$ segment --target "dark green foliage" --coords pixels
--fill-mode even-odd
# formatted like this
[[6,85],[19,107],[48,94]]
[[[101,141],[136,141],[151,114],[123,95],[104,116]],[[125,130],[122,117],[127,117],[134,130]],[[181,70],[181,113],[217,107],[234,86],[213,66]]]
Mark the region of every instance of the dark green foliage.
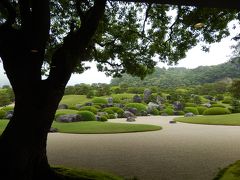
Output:
[[116,119],[115,115],[113,114],[108,114],[108,118],[111,119]]
[[125,107],[128,108],[136,108],[138,112],[145,111],[147,110],[147,108],[144,104],[138,103],[128,103],[128,105],[127,103]]
[[94,91],[92,90],[90,90],[86,95],[87,98],[93,98],[94,96]]
[[189,113],[190,112],[196,115],[200,114],[199,113],[197,108],[195,107],[185,107],[184,110],[185,113]]
[[109,114],[114,114],[114,111],[110,109],[104,109],[103,111]]
[[205,110],[209,108],[202,106],[198,106],[196,107],[200,115],[202,115]]
[[1,109],[0,110],[0,119],[4,119],[6,115],[6,111],[5,111]]
[[240,101],[237,99],[233,99],[231,104],[231,108],[230,109],[232,113],[240,113]]
[[232,102],[232,98],[229,96],[225,97],[224,96],[224,100],[223,98],[222,103],[229,104]]
[[184,115],[186,113],[183,111],[177,111],[173,114],[178,115]]
[[93,115],[95,114],[89,111],[80,111],[76,114],[79,114],[81,116],[81,120],[84,121],[95,121],[96,119],[95,115]]
[[90,106],[86,106],[82,107],[78,110],[81,111],[85,111],[86,110],[91,112],[95,114],[97,114],[98,110],[96,107]]
[[92,102],[95,104],[107,104],[108,102],[106,98],[96,97],[94,98],[93,98]]
[[0,89],[0,106],[5,106],[11,103],[11,99],[9,93],[8,95],[8,90],[6,89]]
[[234,80],[231,86],[230,90],[234,98],[240,99],[240,79],[235,79],[237,80]]
[[101,116],[99,121],[106,122],[108,119],[108,117],[103,115],[104,116]]
[[217,115],[230,114],[231,113],[228,109],[220,107],[211,107],[213,108],[209,108],[203,112],[203,115]]
[[150,114],[155,115],[160,115],[160,113],[158,109],[157,108],[153,108],[151,112],[150,113]]

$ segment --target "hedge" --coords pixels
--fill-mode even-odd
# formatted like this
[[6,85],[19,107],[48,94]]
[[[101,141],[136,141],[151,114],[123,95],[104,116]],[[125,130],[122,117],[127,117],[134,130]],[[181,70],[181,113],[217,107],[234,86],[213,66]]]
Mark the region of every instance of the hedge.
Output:
[[231,113],[228,109],[220,107],[211,107],[213,108],[209,108],[203,112],[203,115],[217,115],[230,114]]
[[205,110],[209,108],[203,106],[199,106],[197,107],[196,107],[200,115],[202,115]]
[[81,120],[84,121],[95,121],[96,119],[95,115],[93,115],[95,114],[89,111],[79,111],[77,114],[81,116]]
[[106,98],[96,97],[94,98],[93,98],[92,102],[95,104],[107,104],[108,102]]
[[90,106],[86,106],[82,107],[78,110],[81,111],[85,111],[86,110],[91,112],[95,114],[97,114],[98,110],[96,107]]

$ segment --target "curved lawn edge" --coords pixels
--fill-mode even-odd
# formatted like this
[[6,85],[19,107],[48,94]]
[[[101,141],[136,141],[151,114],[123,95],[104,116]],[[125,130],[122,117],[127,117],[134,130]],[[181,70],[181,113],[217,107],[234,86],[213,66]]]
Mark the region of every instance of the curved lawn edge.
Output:
[[197,124],[212,125],[216,125],[233,126],[240,126],[240,113],[236,113],[238,114],[220,115],[216,115],[202,116],[184,117],[174,118],[175,121],[184,123]]
[[62,167],[64,166],[52,166],[51,168],[58,174],[59,174],[64,177],[64,180],[100,180],[98,179],[107,180],[123,180],[126,178],[121,177],[111,173],[97,170],[87,169],[81,168],[81,169]]
[[58,129],[58,132],[62,133],[81,134],[106,134],[125,133],[129,133],[144,132],[161,130],[163,128],[162,127],[154,125],[142,124],[119,123],[107,122],[87,121],[85,122],[63,123],[53,122],[53,127]]
[[239,180],[240,178],[240,160],[239,160],[234,163],[219,171],[217,175],[213,180]]

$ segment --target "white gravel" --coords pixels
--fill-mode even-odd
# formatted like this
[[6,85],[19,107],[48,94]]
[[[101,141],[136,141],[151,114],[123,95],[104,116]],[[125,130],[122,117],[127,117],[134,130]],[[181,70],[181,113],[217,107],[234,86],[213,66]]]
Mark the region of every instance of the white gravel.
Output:
[[[90,135],[84,134],[65,134],[57,133],[49,134],[48,141],[48,157],[51,164],[73,167],[80,167],[103,170],[115,173],[119,175],[128,176],[135,176],[142,180],[211,180],[219,170],[219,168],[223,168],[229,164],[234,162],[240,158],[240,127],[232,126],[223,126],[188,124],[181,123],[171,124],[168,122],[175,117],[153,116],[148,117],[138,117],[135,123],[142,124],[153,124],[162,126],[164,128],[159,131],[135,133],[111,134]],[[112,120],[112,121],[125,123],[125,119]]]

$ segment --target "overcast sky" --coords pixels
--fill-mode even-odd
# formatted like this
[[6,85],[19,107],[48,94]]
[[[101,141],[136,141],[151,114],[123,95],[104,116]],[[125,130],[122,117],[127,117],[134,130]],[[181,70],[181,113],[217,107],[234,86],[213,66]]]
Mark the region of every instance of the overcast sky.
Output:
[[[232,36],[227,38],[221,39],[223,40],[219,43],[212,44],[209,53],[204,52],[201,50],[201,46],[199,45],[190,50],[189,51],[186,58],[179,61],[178,65],[175,67],[197,68],[195,67],[202,66],[217,65],[228,61],[230,58],[232,54],[233,49],[231,49],[232,44],[233,45],[237,43],[233,40],[231,40],[232,37],[238,33],[240,28],[238,27],[235,31],[231,31]],[[92,84],[93,83],[110,83],[111,77],[106,77],[104,73],[100,72],[98,72],[96,67],[95,64],[91,64],[91,69],[86,71],[83,73],[79,75],[80,74],[73,74],[68,84],[68,85],[72,85],[82,83]],[[9,83],[3,69],[2,64],[1,62],[0,65],[0,86],[4,85]],[[163,63],[159,63],[158,66],[161,67],[169,67]]]

